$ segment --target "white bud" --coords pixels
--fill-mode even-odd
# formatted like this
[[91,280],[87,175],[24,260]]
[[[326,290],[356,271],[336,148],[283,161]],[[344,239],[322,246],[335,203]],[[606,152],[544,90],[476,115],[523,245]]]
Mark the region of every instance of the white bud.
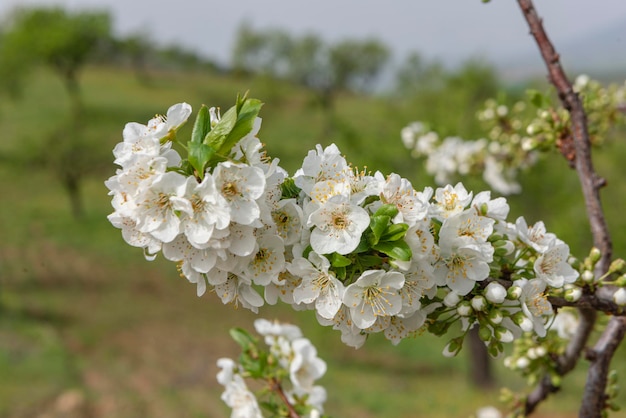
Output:
[[537,356],[538,357],[542,357],[546,355],[547,354],[547,350],[546,349],[544,346],[539,346],[535,348],[535,352]]
[[613,298],[614,301],[617,305],[624,306],[626,305],[626,289],[624,288],[620,288],[614,293]]
[[506,107],[507,106],[501,105],[497,107],[496,112],[500,117],[506,116],[508,113],[508,108]]
[[495,336],[499,341],[504,343],[508,343],[513,341],[514,337],[511,331],[503,327],[497,327],[494,332]]
[[482,296],[475,296],[471,301],[472,308],[477,311],[483,311],[486,307],[486,302],[484,297]]
[[505,299],[507,295],[507,291],[500,283],[496,282],[492,282],[487,285],[484,294],[488,301],[495,304],[501,304]]
[[459,304],[457,308],[457,313],[461,316],[465,317],[470,315],[472,312],[472,308],[469,303],[465,302],[460,304]]
[[513,300],[519,299],[522,293],[522,289],[520,286],[514,285],[509,288],[507,292],[507,298]]
[[565,291],[565,292],[564,296],[567,301],[571,302],[575,302],[579,300],[582,295],[582,290],[580,287],[574,286],[568,286],[568,287]]
[[595,277],[594,273],[593,272],[589,270],[585,270],[582,274],[581,277],[583,281],[587,283],[591,283],[594,281]]
[[496,309],[493,309],[489,314],[489,320],[494,324],[499,324],[502,322],[503,318],[503,317],[500,311]]
[[520,357],[516,362],[516,367],[519,369],[524,369],[528,367],[530,363],[530,361],[528,358],[524,357]]
[[523,331],[527,332],[531,332],[534,328],[533,323],[529,318],[524,315],[520,313],[514,317],[514,321]]
[[452,291],[451,290],[444,298],[443,303],[448,307],[452,307],[456,306],[459,302],[460,301],[460,297],[456,292]]

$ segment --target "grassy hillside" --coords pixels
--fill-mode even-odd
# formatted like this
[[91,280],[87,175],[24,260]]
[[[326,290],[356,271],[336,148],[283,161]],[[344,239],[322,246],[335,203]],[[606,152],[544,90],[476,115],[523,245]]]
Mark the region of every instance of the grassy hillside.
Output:
[[[84,180],[85,219],[73,220],[67,199],[46,158],[59,139],[58,128],[66,122],[69,104],[60,82],[44,71],[35,76],[18,101],[0,101],[0,176],[2,187],[0,259],[0,417],[229,417],[219,398],[221,391],[215,380],[217,358],[238,353],[226,330],[237,325],[251,329],[255,314],[224,305],[212,294],[196,299],[194,286],[179,278],[173,265],[161,259],[147,263],[139,250],[128,247],[105,217],[111,210],[104,182],[114,171],[111,152],[126,121],[145,122],[156,113],[163,113],[171,104],[186,100],[197,110],[202,103],[228,108],[239,91],[264,100],[262,138],[270,155],[280,158],[285,169],[295,171],[307,151],[317,143],[336,143],[354,165],[408,176],[418,189],[433,183],[404,151],[398,133],[405,123],[419,117],[406,108],[379,99],[340,95],[332,122],[312,101],[307,92],[274,81],[237,79],[208,74],[155,74],[148,85],[141,85],[131,72],[93,67],[81,77],[86,108],[82,144],[88,152],[91,167]],[[327,411],[336,417],[465,417],[480,406],[497,403],[497,391],[482,392],[467,383],[465,356],[450,361],[439,355],[445,342],[428,336],[403,342],[397,348],[375,336],[358,352],[342,345],[337,332],[317,326],[312,312],[295,312],[281,306],[261,308],[261,317],[287,319],[301,326],[331,367],[321,383],[328,389]],[[527,194],[512,199],[515,214],[527,214],[530,221],[544,219],[548,228],[567,241],[582,255],[589,243],[575,175],[555,156],[524,179]],[[616,251],[626,253],[623,216],[626,184],[619,156],[626,156],[624,143],[614,145],[597,157],[600,172],[609,178],[608,201],[609,221],[616,234]],[[579,372],[559,397],[542,407],[540,417],[575,417],[585,373]],[[521,382],[497,370],[502,383],[520,387]],[[623,348],[616,365],[626,373]]]

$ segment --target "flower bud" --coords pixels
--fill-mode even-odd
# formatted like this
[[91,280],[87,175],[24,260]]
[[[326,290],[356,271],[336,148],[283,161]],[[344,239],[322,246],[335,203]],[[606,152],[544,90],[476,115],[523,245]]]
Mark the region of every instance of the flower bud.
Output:
[[614,302],[618,305],[622,306],[626,306],[626,288],[621,287],[623,288],[620,288],[614,293],[613,298]]
[[457,355],[459,353],[462,348],[462,339],[456,338],[450,341],[444,348],[442,352],[443,356],[448,357],[453,357]]
[[615,285],[619,287],[625,287],[626,285],[626,274],[625,274],[616,279],[615,281]]
[[499,283],[494,281],[488,284],[486,288],[484,293],[487,300],[492,303],[497,304],[501,304],[505,299],[507,295],[507,290]]
[[592,264],[594,265],[600,260],[601,256],[602,255],[600,250],[598,248],[594,247],[593,246],[590,252],[589,257],[589,258]]
[[447,307],[453,307],[457,305],[460,301],[461,300],[459,295],[455,292],[451,291],[444,297],[443,302]]
[[492,332],[491,332],[490,328],[489,328],[485,326],[481,326],[479,329],[479,337],[482,341],[486,342],[490,340],[492,336]]
[[499,326],[495,328],[494,329],[494,334],[497,339],[502,342],[507,343],[512,342],[514,338],[512,332],[508,329],[504,327]]
[[503,319],[503,315],[501,313],[499,309],[492,309],[489,313],[488,317],[490,322],[493,324],[497,324],[496,325],[501,323]]
[[522,289],[520,286],[514,285],[507,290],[507,299],[511,300],[515,300],[519,299],[522,293]]
[[461,316],[466,317],[472,314],[472,308],[469,302],[465,301],[464,301],[457,305],[457,313]]
[[519,326],[522,330],[526,332],[530,332],[533,331],[534,327],[532,321],[521,312],[517,312],[512,318],[515,324]]
[[610,274],[613,273],[623,273],[625,268],[626,268],[626,262],[622,259],[621,258],[613,261],[610,265],[608,273]]
[[519,357],[521,358],[518,358],[515,364],[517,369],[525,369],[530,365],[530,361],[528,358],[524,357]]
[[574,286],[570,286],[572,287],[569,287],[565,290],[564,297],[567,301],[571,302],[575,302],[579,300],[582,295],[582,290],[580,287]]
[[[538,142],[534,139],[532,138],[527,137],[523,138],[521,146],[524,151],[531,151],[537,147],[538,146]],[[529,133],[529,135],[533,135],[534,133]],[[534,128],[533,131],[534,132]]]
[[471,301],[471,305],[473,309],[477,311],[481,311],[485,310],[486,306],[486,301],[484,297],[482,296],[475,296]]
[[593,283],[595,279],[595,276],[593,272],[589,270],[584,270],[581,276],[581,277],[584,282],[589,283]]

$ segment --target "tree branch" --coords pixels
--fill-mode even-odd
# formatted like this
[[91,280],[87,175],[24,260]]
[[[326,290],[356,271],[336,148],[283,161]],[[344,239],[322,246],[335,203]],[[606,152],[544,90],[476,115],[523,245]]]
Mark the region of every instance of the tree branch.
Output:
[[[561,103],[570,113],[573,144],[575,149],[574,164],[581,184],[594,244],[601,252],[602,256],[596,267],[596,276],[600,278],[608,269],[612,256],[612,245],[599,196],[599,190],[605,183],[595,172],[592,161],[586,114],[579,96],[574,91],[571,83],[567,78],[559,60],[559,56],[544,30],[541,18],[538,15],[531,0],[517,0],[547,67],[550,82],[555,86]],[[605,405],[604,395],[610,359],[624,336],[626,321],[621,317],[612,319],[594,349],[595,355],[590,358],[591,363],[580,413],[580,417],[600,417]],[[564,374],[574,367],[588,339],[595,320],[595,311],[587,308],[581,308],[581,326],[562,357],[558,360],[560,372]],[[544,384],[545,378],[529,397],[526,405],[528,413],[532,412],[538,403],[547,397],[548,393],[554,391],[551,384]]]

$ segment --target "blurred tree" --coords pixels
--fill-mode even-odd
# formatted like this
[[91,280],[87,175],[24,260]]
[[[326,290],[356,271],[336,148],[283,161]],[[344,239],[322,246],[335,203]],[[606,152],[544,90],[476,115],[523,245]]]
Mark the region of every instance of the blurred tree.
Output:
[[115,43],[114,54],[119,56],[117,58],[123,57],[127,59],[134,71],[139,83],[147,86],[151,84],[151,78],[148,69],[149,64],[148,59],[154,52],[154,44],[148,33],[144,31],[140,31],[131,34],[124,38],[117,39]]
[[84,211],[81,196],[80,182],[88,166],[85,162],[89,160],[87,149],[81,138],[81,127],[83,120],[83,104],[80,91],[79,72],[87,63],[90,57],[102,46],[110,41],[111,21],[110,15],[105,12],[79,12],[71,13],[59,7],[16,8],[9,16],[2,28],[0,48],[0,73],[3,87],[16,94],[28,71],[39,65],[46,66],[56,73],[61,79],[70,99],[70,119],[60,131],[63,135],[57,132],[51,135],[50,144],[41,150],[47,164],[52,167],[61,181],[69,196],[74,217],[81,217]]
[[78,78],[79,72],[97,48],[110,40],[111,22],[110,14],[103,12],[79,12],[72,14],[59,7],[47,8],[17,8],[11,13],[3,26],[2,41],[0,45],[0,60],[5,83],[17,84],[22,81],[27,71],[39,63],[49,67],[60,76],[76,110],[80,111],[80,88]]
[[376,39],[358,40],[346,39],[331,47],[329,51],[329,62],[333,79],[333,86],[337,89],[350,89],[360,91],[373,91],[372,83],[383,70],[391,55],[389,48]]
[[238,73],[248,74],[252,73],[265,75],[277,78],[286,76],[289,72],[289,59],[293,45],[293,38],[286,32],[279,29],[270,29],[263,31],[255,31],[249,24],[245,22],[240,25],[236,35],[235,46],[233,52],[232,61],[233,69]]
[[440,90],[444,87],[445,83],[444,77],[445,71],[441,63],[437,62],[427,62],[416,52],[411,52],[401,64],[395,74],[395,82],[394,93],[398,96],[412,96],[427,91],[435,91]]

